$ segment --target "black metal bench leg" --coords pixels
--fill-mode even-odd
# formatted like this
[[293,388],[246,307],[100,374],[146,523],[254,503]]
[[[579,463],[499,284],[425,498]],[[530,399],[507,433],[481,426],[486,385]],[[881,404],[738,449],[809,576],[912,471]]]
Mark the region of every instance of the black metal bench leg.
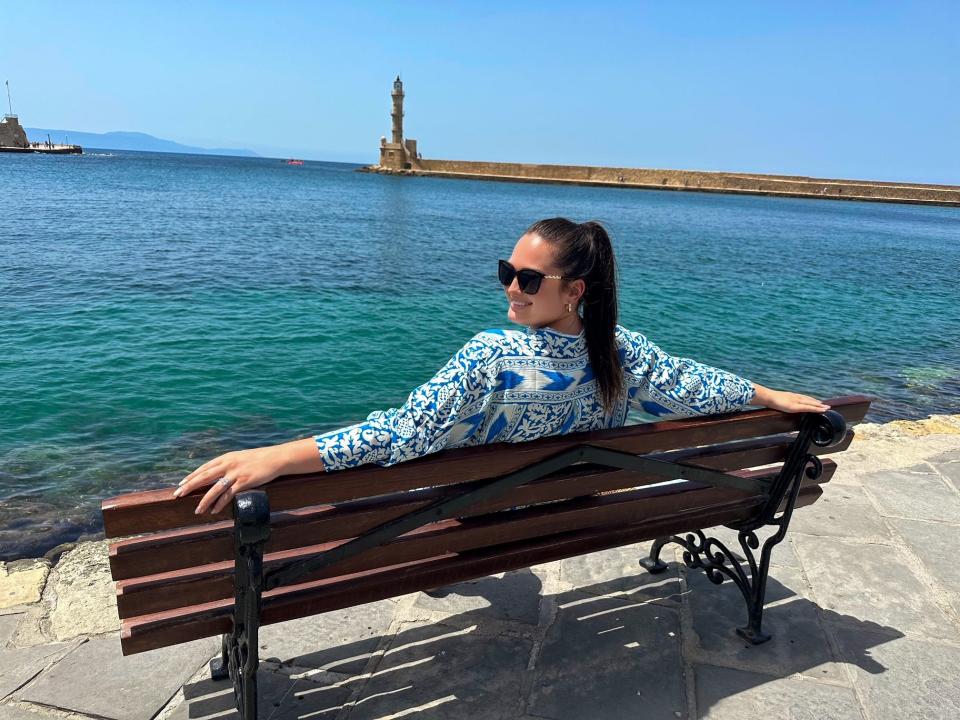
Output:
[[[684,564],[691,568],[702,568],[711,582],[719,584],[729,577],[741,592],[747,607],[748,624],[735,630],[738,635],[753,644],[765,643],[771,636],[763,632],[761,624],[771,554],[774,546],[783,540],[804,478],[817,479],[823,471],[820,459],[809,453],[810,442],[826,447],[836,444],[844,435],[846,428],[844,417],[831,409],[825,413],[806,416],[778,477],[773,484],[768,499],[755,519],[729,527],[738,530],[738,541],[748,563],[749,575],[744,571],[740,558],[715,538],[706,537],[700,529],[681,537],[676,535],[656,540],[648,558],[641,559],[640,564],[652,573],[662,572],[668,566],[659,559],[662,547],[670,541],[682,545]],[[764,526],[776,526],[776,532],[764,541],[758,564],[754,551],[761,546],[755,530]],[[777,514],[785,503],[783,511]]]
[[668,538],[658,538],[654,543],[652,547],[648,558],[644,558],[639,561],[641,566],[647,570],[652,574],[658,574],[663,572],[668,568],[668,564],[664,562],[660,559],[660,555],[662,548],[672,539]]
[[746,625],[736,629],[737,634],[754,645],[763,643],[770,639],[770,635],[762,631],[762,617],[764,606],[766,584],[768,574],[770,553],[766,552],[768,548],[772,549],[773,545],[778,541],[770,542],[774,538],[770,538],[765,545],[762,561],[750,587],[750,596],[747,602],[748,621]]
[[748,623],[736,629],[736,633],[753,644],[760,644],[769,640],[770,636],[762,631],[761,626],[765,592],[771,549],[783,538],[779,532],[765,541],[759,565],[752,550],[759,546],[759,541],[752,530],[741,530],[737,536],[749,563],[750,575],[745,572],[736,555],[717,539],[705,536],[701,530],[682,536],[673,536],[656,540],[650,558],[643,558],[639,563],[653,573],[660,573],[668,566],[658,559],[660,550],[667,542],[675,542],[684,548],[683,561],[689,568],[702,568],[711,582],[718,585],[726,578],[731,579],[741,592],[747,607]]
[[266,492],[255,490],[241,493],[234,498],[233,506],[235,522],[235,603],[232,633],[224,636],[224,652],[228,660],[229,674],[233,681],[235,701],[241,720],[257,720],[257,673],[259,662],[259,648],[258,637],[263,579],[263,546],[270,534],[270,515]]
[[221,656],[210,661],[210,665],[211,679],[217,681],[225,679],[229,676],[229,651],[231,635],[229,633],[222,636]]

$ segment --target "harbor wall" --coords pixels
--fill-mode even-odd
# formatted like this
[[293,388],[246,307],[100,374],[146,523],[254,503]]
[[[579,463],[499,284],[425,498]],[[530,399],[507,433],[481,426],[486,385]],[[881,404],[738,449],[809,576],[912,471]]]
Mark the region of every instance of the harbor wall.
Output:
[[796,176],[636,168],[424,159],[420,159],[416,169],[397,171],[375,166],[367,169],[376,172],[511,181],[563,183],[628,187],[665,190],[692,191],[895,202],[960,206],[960,186],[818,178]]

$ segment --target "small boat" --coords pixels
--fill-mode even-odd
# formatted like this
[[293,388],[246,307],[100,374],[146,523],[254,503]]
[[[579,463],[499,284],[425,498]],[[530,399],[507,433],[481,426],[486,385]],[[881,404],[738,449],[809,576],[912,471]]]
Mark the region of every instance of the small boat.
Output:
[[287,166],[288,165],[303,165],[304,161],[300,159],[295,159],[291,158],[286,161]]

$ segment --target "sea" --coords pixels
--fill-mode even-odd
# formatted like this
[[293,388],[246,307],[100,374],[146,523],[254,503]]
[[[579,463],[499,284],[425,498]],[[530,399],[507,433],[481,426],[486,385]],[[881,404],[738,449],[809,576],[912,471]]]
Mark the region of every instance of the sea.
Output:
[[90,150],[82,156],[0,155],[0,560],[39,556],[62,543],[98,536],[101,500],[128,491],[170,486],[203,462],[223,452],[292,440],[357,422],[374,410],[398,406],[476,332],[492,328],[513,328],[495,268],[530,224],[545,216],[600,220],[611,233],[619,265],[622,325],[643,333],[664,350],[740,374],[760,384],[826,399],[856,392],[875,397],[867,422],[960,411],[960,208],[379,175],[356,172],[358,165],[309,161],[298,167],[273,159]]

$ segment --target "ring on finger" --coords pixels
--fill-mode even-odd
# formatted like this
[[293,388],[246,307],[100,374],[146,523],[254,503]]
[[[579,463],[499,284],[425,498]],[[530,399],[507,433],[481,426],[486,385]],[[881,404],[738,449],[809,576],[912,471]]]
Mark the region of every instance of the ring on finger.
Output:
[[221,477],[216,483],[220,485],[225,489],[230,487],[234,481],[232,478],[225,477]]

